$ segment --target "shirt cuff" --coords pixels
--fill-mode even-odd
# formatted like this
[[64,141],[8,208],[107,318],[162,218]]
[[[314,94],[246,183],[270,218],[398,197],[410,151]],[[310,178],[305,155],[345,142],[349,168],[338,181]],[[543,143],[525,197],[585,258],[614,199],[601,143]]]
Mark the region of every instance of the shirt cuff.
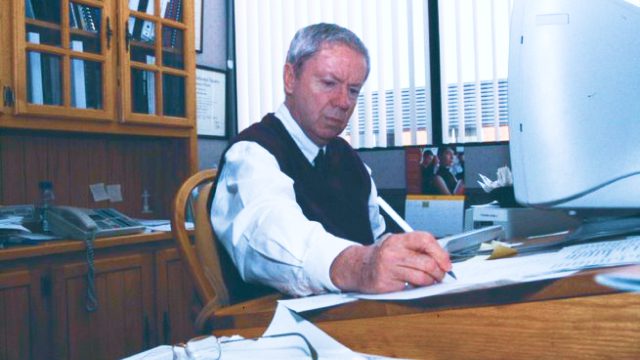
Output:
[[309,249],[308,256],[304,266],[307,273],[310,278],[319,280],[320,284],[330,292],[340,292],[341,290],[334,285],[330,277],[330,269],[333,262],[338,255],[348,247],[355,245],[363,246],[361,244],[327,234],[329,236],[323,241],[319,241],[313,242],[314,246]]

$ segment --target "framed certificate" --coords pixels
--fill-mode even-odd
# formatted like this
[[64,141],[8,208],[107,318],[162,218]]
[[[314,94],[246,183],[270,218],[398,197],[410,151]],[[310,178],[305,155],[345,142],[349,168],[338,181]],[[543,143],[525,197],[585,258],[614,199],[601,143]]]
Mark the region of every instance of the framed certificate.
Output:
[[221,70],[200,66],[196,67],[196,112],[197,132],[199,136],[206,136],[227,138],[226,109],[226,72]]

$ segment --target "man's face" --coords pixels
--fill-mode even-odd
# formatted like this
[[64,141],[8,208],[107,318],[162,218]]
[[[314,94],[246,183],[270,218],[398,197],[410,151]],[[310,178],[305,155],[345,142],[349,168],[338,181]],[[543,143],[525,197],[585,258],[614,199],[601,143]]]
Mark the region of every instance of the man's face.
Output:
[[286,104],[293,117],[298,123],[306,134],[316,145],[323,146],[342,132],[345,128],[355,108],[360,90],[366,78],[367,70],[365,58],[359,53],[345,45],[338,44],[324,46],[303,64],[300,74],[296,78],[292,64],[286,64],[284,74],[285,91],[287,95]]

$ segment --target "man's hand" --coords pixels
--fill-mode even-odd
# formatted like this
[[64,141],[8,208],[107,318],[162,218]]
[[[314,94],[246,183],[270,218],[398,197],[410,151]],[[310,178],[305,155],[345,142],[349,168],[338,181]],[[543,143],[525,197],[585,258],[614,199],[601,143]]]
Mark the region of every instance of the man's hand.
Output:
[[330,271],[331,279],[336,286],[344,291],[356,291],[366,293],[379,293],[403,290],[406,283],[416,286],[426,286],[441,281],[447,271],[451,270],[451,264],[448,253],[443,250],[431,234],[424,232],[413,232],[404,234],[395,234],[390,236],[382,242],[368,246],[353,246],[349,247],[339,254],[333,262]]

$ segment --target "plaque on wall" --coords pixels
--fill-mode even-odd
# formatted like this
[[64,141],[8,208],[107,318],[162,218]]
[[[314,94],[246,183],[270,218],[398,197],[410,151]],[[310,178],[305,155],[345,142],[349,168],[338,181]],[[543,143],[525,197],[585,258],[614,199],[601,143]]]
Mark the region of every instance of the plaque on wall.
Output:
[[226,72],[206,67],[198,66],[196,70],[196,110],[197,130],[198,136],[227,137],[226,114]]

